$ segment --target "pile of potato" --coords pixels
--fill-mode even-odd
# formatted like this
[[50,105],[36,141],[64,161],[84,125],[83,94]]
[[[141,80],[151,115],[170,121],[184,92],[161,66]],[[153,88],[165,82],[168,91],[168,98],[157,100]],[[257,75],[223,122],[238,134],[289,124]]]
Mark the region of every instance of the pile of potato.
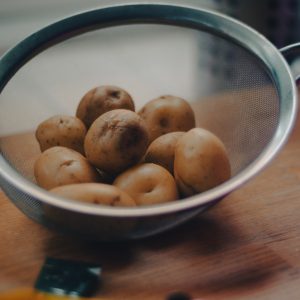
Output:
[[169,95],[159,97],[148,102],[139,111],[135,113],[135,105],[129,93],[117,86],[101,86],[88,91],[79,102],[76,112],[76,116],[60,115],[54,116],[44,121],[37,127],[36,138],[40,145],[41,153],[34,166],[34,173],[38,185],[58,195],[75,200],[98,204],[114,206],[126,206],[149,205],[172,201],[206,191],[222,183],[230,178],[230,163],[223,143],[212,133],[202,128],[195,128],[195,118],[194,113],[188,102],[181,98]]

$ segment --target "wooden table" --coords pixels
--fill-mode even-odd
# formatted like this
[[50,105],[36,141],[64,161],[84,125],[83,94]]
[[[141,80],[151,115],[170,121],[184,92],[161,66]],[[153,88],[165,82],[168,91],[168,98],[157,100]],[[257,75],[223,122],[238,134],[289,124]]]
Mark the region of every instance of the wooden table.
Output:
[[227,197],[224,201],[207,212],[184,225],[167,233],[144,240],[114,244],[88,243],[51,232],[27,218],[11,203],[3,193],[0,194],[0,291],[33,285],[46,256],[95,262],[103,266],[103,284],[98,293],[104,299],[164,299],[170,292],[185,291],[196,298],[207,299],[300,299],[300,131],[299,120],[289,142],[269,167],[253,180]]

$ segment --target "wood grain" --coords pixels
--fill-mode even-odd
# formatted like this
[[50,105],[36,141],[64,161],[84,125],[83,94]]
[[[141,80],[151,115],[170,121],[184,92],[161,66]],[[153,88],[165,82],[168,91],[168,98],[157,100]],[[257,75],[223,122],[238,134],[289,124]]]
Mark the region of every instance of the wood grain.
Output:
[[11,203],[3,193],[0,194],[0,291],[23,287],[29,287],[33,285],[46,256],[95,262],[103,266],[103,283],[98,292],[100,299],[140,299],[154,300],[165,299],[167,294],[177,291],[185,291],[196,298],[207,299],[273,299],[300,299],[300,293],[300,164],[300,121],[298,121],[288,143],[277,157],[263,172],[244,186],[231,194],[215,207],[184,225],[171,231],[152,238],[131,242],[110,244],[85,242],[51,232],[28,219]]

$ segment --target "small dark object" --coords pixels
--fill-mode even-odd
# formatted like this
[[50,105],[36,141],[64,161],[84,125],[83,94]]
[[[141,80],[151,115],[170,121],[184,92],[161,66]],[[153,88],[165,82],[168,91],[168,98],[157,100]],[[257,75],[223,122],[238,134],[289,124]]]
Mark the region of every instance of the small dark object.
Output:
[[183,292],[176,292],[171,294],[165,299],[168,300],[192,300],[192,298],[187,294]]
[[47,258],[41,270],[35,285],[37,290],[53,294],[77,296],[91,296],[98,286],[100,282],[101,269],[99,266],[91,264],[73,261],[50,258]]

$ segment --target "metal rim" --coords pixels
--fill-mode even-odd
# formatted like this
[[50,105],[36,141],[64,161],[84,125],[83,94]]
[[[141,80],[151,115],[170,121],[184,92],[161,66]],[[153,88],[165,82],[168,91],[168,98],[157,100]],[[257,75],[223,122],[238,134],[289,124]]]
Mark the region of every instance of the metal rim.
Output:
[[223,197],[246,182],[266,166],[284,144],[287,139],[295,121],[297,108],[296,89],[294,81],[288,65],[278,50],[264,37],[248,26],[222,14],[189,6],[174,5],[159,3],[135,4],[116,5],[88,11],[65,18],[42,29],[26,38],[3,56],[0,61],[0,92],[12,76],[32,57],[51,45],[59,42],[62,37],[66,38],[91,29],[136,23],[151,23],[168,24],[209,31],[227,38],[238,44],[259,58],[269,70],[278,89],[279,96],[281,100],[279,122],[282,126],[277,129],[271,141],[257,159],[241,172],[222,185],[208,191],[180,201],[152,206],[132,208],[100,207],[90,204],[86,204],[54,196],[48,192],[38,187],[24,178],[12,168],[1,154],[0,159],[0,176],[10,184],[24,193],[44,203],[65,209],[93,215],[116,217],[131,217],[146,216],[170,213],[191,209],[206,204]]
[[[300,55],[300,42],[296,42],[298,43],[291,44],[280,49],[281,54],[283,55],[289,64],[291,63],[290,60],[290,56],[294,56],[298,58]],[[298,70],[295,70],[291,69],[292,74],[296,83],[299,85],[300,73]]]

